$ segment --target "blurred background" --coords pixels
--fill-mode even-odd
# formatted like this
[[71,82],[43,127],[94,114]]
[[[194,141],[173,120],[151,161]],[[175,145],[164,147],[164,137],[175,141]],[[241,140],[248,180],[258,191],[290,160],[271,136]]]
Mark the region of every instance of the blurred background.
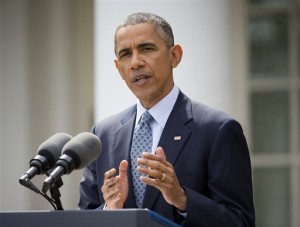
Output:
[[[38,146],[56,132],[65,132],[74,136],[83,131],[89,131],[94,123],[135,103],[135,98],[121,79],[114,65],[113,39],[116,27],[127,15],[139,11],[153,12],[165,18],[173,28],[176,42],[182,46],[184,53],[182,62],[175,70],[175,82],[184,93],[196,100],[229,113],[241,123],[248,141],[252,163],[254,196],[256,212],[256,223],[258,227],[300,226],[300,60],[300,0],[142,0],[136,1],[118,0],[0,0],[0,211],[43,210],[52,210],[52,206],[39,195],[20,185],[18,180],[29,168],[29,162],[36,154]],[[76,170],[62,177],[64,185],[60,188],[62,204],[65,209],[76,209],[79,195],[78,189],[82,170]],[[32,181],[40,188],[46,176],[36,176]]]

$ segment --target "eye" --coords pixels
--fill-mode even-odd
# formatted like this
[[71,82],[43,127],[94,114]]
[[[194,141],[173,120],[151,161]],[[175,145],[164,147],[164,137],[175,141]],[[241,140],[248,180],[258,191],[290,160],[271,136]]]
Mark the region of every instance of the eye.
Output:
[[145,46],[147,47],[143,47],[142,50],[145,52],[150,52],[154,50],[154,48],[150,46]]
[[150,53],[156,50],[157,49],[155,45],[152,43],[141,43],[143,44],[139,45],[139,51],[145,53]]
[[128,51],[122,51],[121,53],[120,51],[118,58],[121,59],[129,56],[130,54],[130,52]]

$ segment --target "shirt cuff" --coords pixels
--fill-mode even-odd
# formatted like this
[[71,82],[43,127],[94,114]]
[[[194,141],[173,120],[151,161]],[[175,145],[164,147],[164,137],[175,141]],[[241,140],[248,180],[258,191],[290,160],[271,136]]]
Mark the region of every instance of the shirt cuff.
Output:
[[182,216],[185,218],[186,218],[187,214],[186,210],[184,211],[177,209],[177,212]]

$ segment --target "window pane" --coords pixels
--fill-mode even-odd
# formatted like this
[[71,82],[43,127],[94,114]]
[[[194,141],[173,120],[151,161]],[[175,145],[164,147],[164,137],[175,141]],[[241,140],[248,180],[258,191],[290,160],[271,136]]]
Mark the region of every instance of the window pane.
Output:
[[289,114],[288,93],[285,91],[281,91],[269,92],[265,91],[263,92],[257,92],[252,94],[250,103],[251,105],[250,109],[251,111],[252,133],[252,148],[254,153],[287,153],[289,149]]
[[[264,4],[275,5],[273,4],[280,5],[286,5],[291,2],[293,1],[291,0],[249,0],[247,1],[251,4]],[[297,0],[299,1],[300,1],[300,0]]]
[[288,73],[288,31],[287,24],[288,20],[286,15],[280,14],[281,15],[265,16],[251,16],[250,18],[249,29],[250,47],[249,51],[250,55],[250,76],[253,78],[268,78],[287,77]]
[[270,226],[283,227],[290,226],[290,198],[289,194],[290,190],[290,182],[289,169],[282,167],[283,168],[277,167],[279,168],[255,168],[253,171],[253,178],[254,198],[256,218],[256,226]]

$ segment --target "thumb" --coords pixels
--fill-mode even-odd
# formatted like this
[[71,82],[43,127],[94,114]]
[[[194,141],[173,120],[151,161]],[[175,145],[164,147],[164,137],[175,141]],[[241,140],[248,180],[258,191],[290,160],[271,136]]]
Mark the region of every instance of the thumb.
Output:
[[166,160],[166,156],[164,152],[162,147],[157,147],[156,151],[156,155],[160,157],[165,160]]
[[119,174],[120,178],[122,178],[127,177],[127,173],[128,163],[126,160],[125,160],[121,161],[121,162],[119,166]]

